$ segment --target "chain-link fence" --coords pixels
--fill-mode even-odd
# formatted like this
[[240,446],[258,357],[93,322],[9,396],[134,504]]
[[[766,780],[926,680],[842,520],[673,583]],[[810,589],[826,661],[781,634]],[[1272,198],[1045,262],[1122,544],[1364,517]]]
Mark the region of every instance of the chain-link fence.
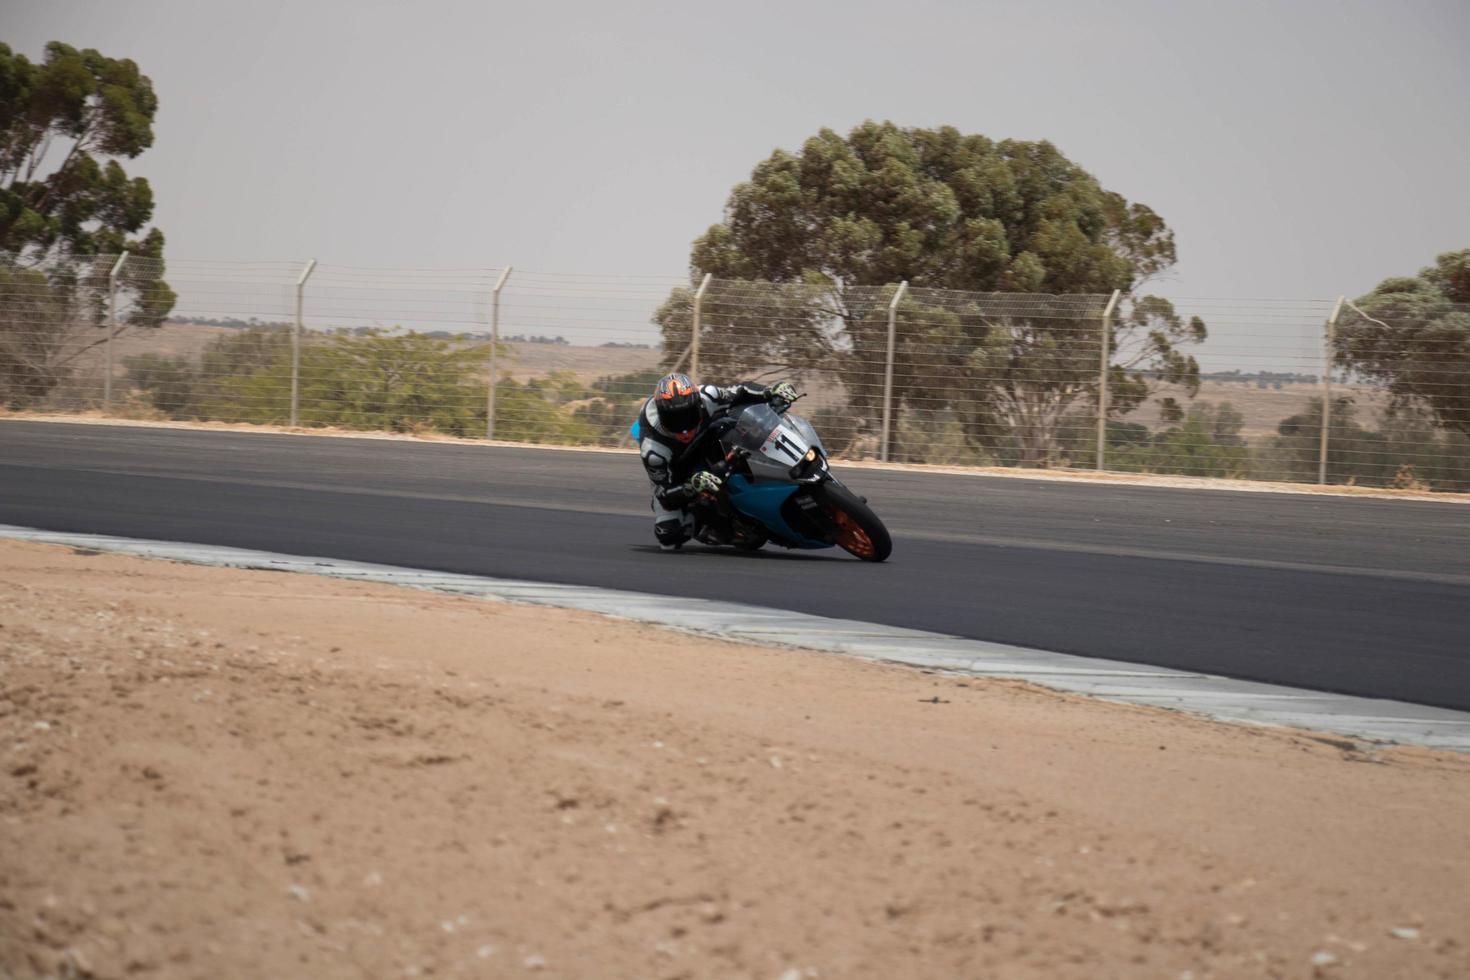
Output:
[[11,411],[99,411],[123,417],[331,427],[576,445],[626,445],[629,425],[660,374],[678,368],[711,382],[792,378],[808,395],[801,405],[838,457],[959,465],[1076,468],[1245,479],[1470,490],[1470,309],[1421,302],[1357,309],[1351,303],[978,293],[911,287],[555,275],[508,269],[368,269],[299,262],[240,263],[105,257],[37,268],[0,260],[0,399]]
[[85,404],[110,399],[116,371],[111,340],[135,330],[157,327],[171,307],[174,298],[162,278],[163,262],[145,257],[90,256],[65,262],[28,265],[0,257],[0,402],[14,407],[40,403]]
[[[1330,325],[1328,342],[1335,363],[1325,395],[1283,426],[1282,439],[1300,438],[1300,431],[1314,427],[1321,433],[1322,463],[1316,477],[1323,482],[1470,491],[1470,304],[1457,304],[1420,293],[1376,294],[1368,311],[1346,301]],[[1284,478],[1302,479],[1297,472]]]

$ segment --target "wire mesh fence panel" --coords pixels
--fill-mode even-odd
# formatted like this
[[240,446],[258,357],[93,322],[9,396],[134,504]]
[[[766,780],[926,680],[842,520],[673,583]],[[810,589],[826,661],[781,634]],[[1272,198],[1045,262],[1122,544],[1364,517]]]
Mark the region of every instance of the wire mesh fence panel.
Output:
[[173,301],[168,286],[161,281],[162,262],[152,258],[102,255],[31,264],[0,255],[0,402],[11,408],[80,409],[100,407],[110,393],[106,366],[120,337],[158,324]]
[[151,329],[133,332],[119,342],[118,368],[125,388],[122,402],[114,411],[172,419],[260,423],[285,423],[289,408],[292,287],[301,265],[288,262],[235,263],[200,261],[170,261],[166,277],[177,298],[167,320]]
[[897,307],[893,398],[899,409],[889,457],[898,462],[938,462],[986,465],[1057,466],[1090,465],[1102,373],[1103,315],[1109,296],[982,293],[916,288],[907,291]]
[[489,301],[497,269],[412,270],[348,267],[323,263],[314,267],[302,289],[302,341],[299,359],[299,421],[301,425],[416,433],[438,432],[459,437],[479,437],[486,432]]
[[677,368],[714,383],[792,379],[807,395],[800,405],[838,458],[888,458],[895,462],[1093,469],[1244,479],[1470,491],[1470,308],[1420,294],[1378,294],[1362,308],[1319,301],[1128,297],[1110,308],[1108,296],[985,293],[881,285],[508,273],[495,303],[499,269],[380,269],[317,265],[303,286],[303,262],[220,262],[105,256],[29,265],[0,255],[0,403],[10,410],[104,411],[121,417],[279,424],[290,422],[294,377],[299,425],[477,437],[487,434],[493,382],[495,439],[574,445],[626,445],[630,425],[660,374]]
[[564,275],[516,270],[503,290],[501,305],[502,356],[497,378],[496,439],[612,446],[626,443],[637,412],[666,367],[660,332],[655,323],[657,311],[685,281],[674,277],[626,277]]
[[[1207,477],[1313,482],[1317,479],[1318,433],[1309,416],[1313,399],[1320,400],[1325,362],[1324,329],[1334,307],[1331,301],[1233,300],[1205,298],[1175,298],[1175,318],[1197,318],[1202,330],[1199,342],[1178,344],[1178,351],[1199,361],[1199,372],[1167,378],[1153,370],[1142,372],[1153,391],[1130,411],[1110,413],[1107,427],[1106,468],[1122,471]],[[1125,303],[1120,328],[1144,343],[1150,330],[1128,325],[1137,305]],[[1168,322],[1165,311],[1154,310],[1155,320]],[[1186,341],[1193,337],[1187,328],[1181,334]],[[1283,425],[1292,438],[1281,437]]]
[[[833,452],[856,456],[858,443],[877,438],[871,374],[874,352],[868,347],[862,326],[895,287],[848,287],[843,290],[828,284],[776,283],[734,280],[711,280],[700,303],[699,381],[723,384],[751,381],[764,384],[790,378],[808,394],[800,410],[813,419]],[[676,296],[662,312],[666,350],[690,349],[689,364],[696,360],[691,345],[692,297]],[[881,346],[876,353],[880,374],[883,354]]]
[[[1329,439],[1325,456],[1328,482],[1383,487],[1470,491],[1470,304],[1458,304],[1422,292],[1376,293],[1364,309],[1347,303],[1333,330],[1334,384],[1329,409]],[[1323,405],[1314,407],[1319,419]]]

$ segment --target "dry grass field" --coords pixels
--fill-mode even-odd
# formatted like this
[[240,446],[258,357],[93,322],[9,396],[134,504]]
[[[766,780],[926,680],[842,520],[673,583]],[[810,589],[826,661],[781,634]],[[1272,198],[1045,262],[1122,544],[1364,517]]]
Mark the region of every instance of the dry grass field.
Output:
[[[1281,388],[1258,388],[1255,383],[1204,381],[1194,401],[1217,404],[1227,402],[1245,417],[1241,435],[1251,440],[1276,434],[1279,422],[1306,409],[1310,399],[1322,397],[1321,384],[1283,384]],[[1361,420],[1375,418],[1387,402],[1381,391],[1361,386],[1339,386],[1334,389],[1335,396],[1348,395],[1353,398]],[[1152,400],[1126,417],[1126,421],[1141,423],[1153,429],[1161,427],[1157,401]]]
[[[661,354],[657,348],[607,347],[508,341],[499,366],[502,374],[520,382],[558,372],[568,373],[584,384],[603,377],[622,375],[658,368]],[[1301,383],[1261,388],[1253,382],[1204,381],[1195,402],[1229,403],[1245,417],[1241,434],[1252,441],[1273,435],[1282,420],[1307,409],[1309,399],[1320,397],[1322,389],[1318,384]],[[158,329],[132,333],[119,339],[114,352],[117,375],[123,375],[125,358],[144,353],[199,358],[209,341],[235,332],[228,328],[196,323],[169,321]],[[1387,401],[1382,392],[1362,386],[1338,387],[1337,391],[1353,397],[1361,420],[1375,419]],[[81,360],[80,385],[89,389],[100,385],[102,354],[100,347]],[[1124,419],[1156,429],[1163,427],[1156,399],[1148,401]],[[820,383],[813,381],[806,412],[832,406],[838,399],[827,397]]]
[[602,377],[620,375],[658,368],[661,351],[651,348],[592,347],[524,342],[507,342],[509,356],[504,360],[502,369],[514,379],[521,381],[555,372],[568,372],[584,384]]

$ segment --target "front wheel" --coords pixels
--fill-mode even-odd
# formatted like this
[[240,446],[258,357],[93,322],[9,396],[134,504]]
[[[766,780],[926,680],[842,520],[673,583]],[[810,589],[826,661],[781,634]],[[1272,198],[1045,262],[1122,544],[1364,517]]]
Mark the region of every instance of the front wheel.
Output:
[[882,522],[864,501],[839,484],[830,482],[823,485],[821,492],[821,502],[826,513],[837,531],[836,544],[863,561],[883,562],[892,554],[892,543],[890,534]]

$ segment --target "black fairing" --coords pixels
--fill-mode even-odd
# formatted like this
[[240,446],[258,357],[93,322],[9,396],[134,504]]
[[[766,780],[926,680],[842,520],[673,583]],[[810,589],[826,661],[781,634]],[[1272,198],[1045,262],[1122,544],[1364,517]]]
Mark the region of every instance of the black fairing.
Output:
[[820,503],[809,489],[805,488],[787,499],[781,507],[781,516],[793,530],[810,538],[834,543],[836,539],[836,532]]

